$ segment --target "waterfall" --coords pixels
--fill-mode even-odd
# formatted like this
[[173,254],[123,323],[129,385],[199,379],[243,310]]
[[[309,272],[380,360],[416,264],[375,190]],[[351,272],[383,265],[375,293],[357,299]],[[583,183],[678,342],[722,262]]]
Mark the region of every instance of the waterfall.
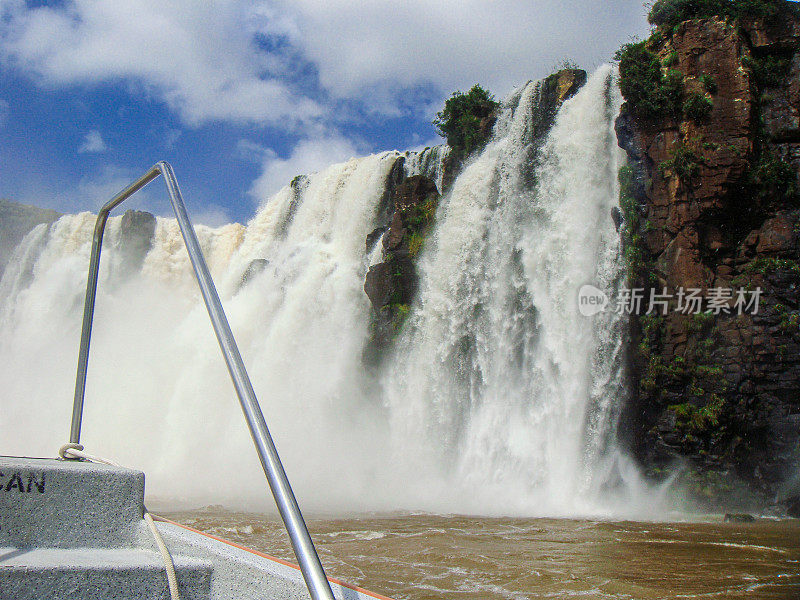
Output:
[[[624,399],[623,322],[612,312],[582,318],[575,304],[579,287],[587,282],[612,291],[621,278],[619,239],[610,214],[618,199],[616,172],[624,157],[616,145],[612,123],[621,103],[610,66],[603,66],[560,110],[546,139],[531,139],[530,128],[541,100],[539,84],[529,83],[507,99],[488,147],[467,164],[439,205],[435,229],[419,261],[420,293],[390,356],[379,370],[365,369],[360,357],[369,334],[370,304],[362,288],[366,270],[380,258],[364,241],[380,222],[388,181],[400,159],[406,175],[421,173],[442,184],[442,147],[414,153],[389,152],[348,161],[295,180],[262,205],[247,226],[198,227],[198,235],[277,446],[303,507],[328,511],[397,509],[532,514],[621,513],[642,488],[616,443],[615,424]],[[119,217],[111,217],[101,269],[82,440],[90,451],[147,471],[149,493],[157,498],[264,508],[270,506],[266,485],[192,276],[175,220],[158,218],[152,245],[140,268],[123,276]],[[18,248],[0,284],[0,372],[3,378],[0,450],[10,454],[53,455],[67,435],[93,215],[71,215],[32,231]]]
[[406,152],[404,155],[404,169],[407,176],[422,175],[432,180],[436,184],[437,189],[441,190],[444,175],[443,162],[447,154],[447,146],[441,146],[427,147],[419,152]]
[[481,511],[497,502],[502,510],[572,514],[598,509],[598,488],[606,482],[607,461],[614,460],[615,423],[625,396],[621,317],[611,312],[583,318],[577,310],[577,290],[587,282],[609,291],[621,282],[619,239],[610,212],[618,204],[617,172],[623,158],[612,128],[621,100],[613,84],[610,66],[594,73],[582,90],[562,107],[549,134],[530,161],[530,124],[539,103],[540,84],[530,83],[508,102],[489,147],[461,173],[440,209],[435,237],[421,264],[423,284],[418,302],[398,346],[385,387],[396,448],[411,458],[411,470],[428,476],[417,493],[429,494],[445,508],[462,502],[462,510]]

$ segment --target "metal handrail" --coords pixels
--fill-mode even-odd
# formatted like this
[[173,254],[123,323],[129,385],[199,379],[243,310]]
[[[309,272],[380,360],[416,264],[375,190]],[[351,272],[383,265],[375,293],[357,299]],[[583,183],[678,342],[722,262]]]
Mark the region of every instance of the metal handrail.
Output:
[[94,231],[83,318],[70,436],[70,443],[79,444],[86,382],[87,367],[103,235],[110,211],[159,176],[163,174],[169,195],[202,295],[267,479],[288,534],[311,597],[315,600],[334,600],[332,591],[274,444],[216,290],[194,230],[188,217],[172,167],[161,160],[141,177],[105,204],[98,213]]

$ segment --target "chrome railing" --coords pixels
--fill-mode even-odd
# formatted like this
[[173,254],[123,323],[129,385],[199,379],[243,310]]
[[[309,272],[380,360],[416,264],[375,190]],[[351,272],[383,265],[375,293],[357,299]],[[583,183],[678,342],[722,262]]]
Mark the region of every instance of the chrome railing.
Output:
[[70,436],[70,443],[80,444],[80,437],[89,351],[103,234],[110,211],[160,175],[164,177],[169,195],[204,301],[270,487],[290,539],[311,597],[315,600],[333,600],[333,594],[272,439],[204,258],[193,227],[188,217],[172,167],[162,160],[156,164],[145,174],[106,203],[98,213],[94,231],[83,318]]

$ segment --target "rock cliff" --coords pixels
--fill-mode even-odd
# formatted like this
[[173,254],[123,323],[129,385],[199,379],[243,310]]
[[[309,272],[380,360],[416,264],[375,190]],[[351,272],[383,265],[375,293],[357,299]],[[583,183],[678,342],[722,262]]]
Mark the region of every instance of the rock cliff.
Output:
[[[793,479],[800,454],[800,108],[800,20],[795,13],[778,19],[709,17],[658,28],[646,42],[628,45],[620,53],[621,87],[627,99],[617,123],[618,140],[629,156],[631,167],[620,172],[624,243],[632,288],[643,287],[645,300],[655,293],[670,296],[669,310],[635,314],[631,321],[633,393],[622,429],[629,432],[628,442],[653,476],[663,477],[678,469],[698,500],[713,503],[781,502],[791,509],[799,492],[785,483]],[[701,311],[687,310],[685,294],[693,289],[703,298]],[[739,296],[752,304],[736,306]],[[751,301],[758,296],[757,311]]]
[[0,199],[0,277],[4,271],[16,247],[29,232],[38,225],[44,223],[52,223],[62,215],[57,211],[21,204],[4,199]]

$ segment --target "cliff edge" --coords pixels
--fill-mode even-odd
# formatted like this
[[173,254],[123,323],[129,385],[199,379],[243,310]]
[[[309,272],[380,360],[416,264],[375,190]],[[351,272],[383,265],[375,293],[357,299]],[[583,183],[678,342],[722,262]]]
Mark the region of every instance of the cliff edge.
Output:
[[[645,301],[653,294],[670,298],[668,310],[634,314],[631,322],[633,397],[624,416],[629,445],[654,478],[662,478],[679,471],[699,502],[745,504],[758,500],[781,503],[793,514],[799,509],[796,471],[800,453],[800,170],[800,20],[796,9],[776,4],[779,15],[713,16],[659,25],[647,41],[626,45],[620,52],[620,87],[627,101],[617,122],[618,143],[628,154],[630,166],[620,172],[624,244],[632,288],[643,288]],[[703,300],[699,310],[687,310],[686,299],[692,289]]]

